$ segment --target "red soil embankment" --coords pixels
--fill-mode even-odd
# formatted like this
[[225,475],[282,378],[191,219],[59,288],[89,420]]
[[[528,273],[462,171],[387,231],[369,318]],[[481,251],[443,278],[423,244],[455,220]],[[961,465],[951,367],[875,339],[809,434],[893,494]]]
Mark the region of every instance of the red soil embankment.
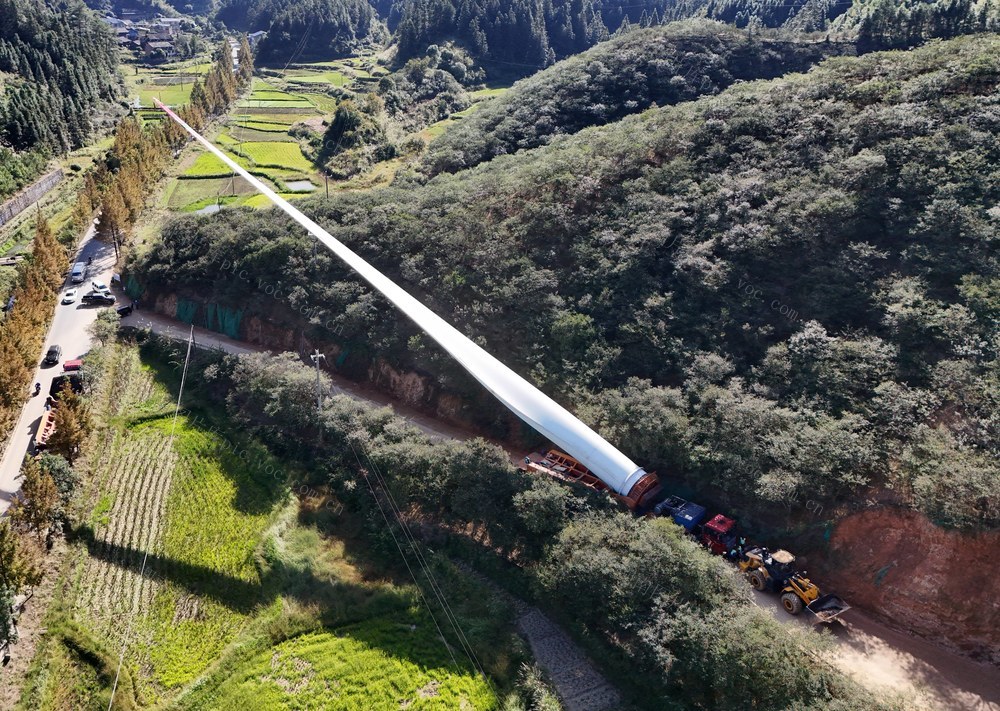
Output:
[[931,639],[982,661],[1000,663],[1000,573],[995,566],[1000,548],[1000,532],[963,533],[938,527],[918,512],[889,509],[875,509],[854,514],[842,520],[833,533],[822,577],[835,585],[836,591],[853,605],[875,612],[897,626]]

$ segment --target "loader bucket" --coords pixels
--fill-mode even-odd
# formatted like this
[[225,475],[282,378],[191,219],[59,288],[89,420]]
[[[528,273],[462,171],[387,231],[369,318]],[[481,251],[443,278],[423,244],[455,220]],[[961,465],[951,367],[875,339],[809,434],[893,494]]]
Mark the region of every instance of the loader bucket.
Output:
[[833,594],[828,594],[822,596],[811,603],[807,607],[811,612],[815,614],[819,621],[825,623],[831,621],[841,614],[850,609],[850,606],[839,597]]

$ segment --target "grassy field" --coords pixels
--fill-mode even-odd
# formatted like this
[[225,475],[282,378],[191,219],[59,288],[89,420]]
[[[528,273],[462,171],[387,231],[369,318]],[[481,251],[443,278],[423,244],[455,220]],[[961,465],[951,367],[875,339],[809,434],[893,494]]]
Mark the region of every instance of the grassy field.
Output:
[[343,72],[334,70],[330,71],[291,73],[286,77],[288,82],[298,84],[323,84],[337,87],[344,88],[351,84],[353,80],[351,76]]
[[[216,178],[231,175],[233,171],[230,167],[224,164],[221,160],[211,153],[205,152],[200,154],[192,165],[182,174],[187,178]],[[238,157],[233,158],[239,163]]]
[[[248,709],[494,709],[498,702],[490,685],[461,660],[457,667],[412,586],[378,570],[359,535],[361,526],[343,518],[320,517],[300,507],[285,481],[296,474],[253,441],[241,441],[236,451],[228,444],[240,437],[207,409],[198,417],[182,414],[173,427],[173,406],[178,375],[171,356],[142,354],[135,346],[108,346],[99,356],[101,372],[91,401],[99,424],[84,467],[91,472],[60,591],[46,619],[49,630],[34,660],[19,708],[29,711],[62,711],[108,707],[110,685],[127,628],[132,630],[115,708]],[[450,567],[442,580],[472,635],[491,629],[487,668],[504,678],[511,677],[524,650],[510,631],[510,609]],[[208,430],[209,419],[227,434]]]
[[323,708],[363,711],[373,710],[396,711],[400,709],[490,709],[496,706],[492,692],[480,677],[450,669],[448,655],[434,635],[419,632],[432,626],[428,617],[415,614],[379,619],[329,632],[304,634],[284,642],[249,660],[212,692],[193,697],[181,706],[184,710],[233,708],[306,709],[303,698],[323,699]]
[[311,109],[315,107],[309,100],[304,98],[264,100],[263,99],[243,99],[237,103],[237,108],[248,109],[272,108],[289,109]]
[[280,142],[245,142],[238,145],[230,148],[252,161],[254,165],[265,168],[275,167],[306,172],[312,170],[312,165],[303,155],[298,143]]

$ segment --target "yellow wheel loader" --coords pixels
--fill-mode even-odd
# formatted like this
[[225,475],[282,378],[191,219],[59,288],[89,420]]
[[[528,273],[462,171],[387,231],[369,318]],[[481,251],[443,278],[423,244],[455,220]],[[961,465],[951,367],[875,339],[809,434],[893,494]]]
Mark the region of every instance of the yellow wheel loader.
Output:
[[848,605],[835,594],[822,595],[818,586],[795,568],[795,556],[784,550],[779,550],[772,553],[765,548],[748,549],[737,565],[747,578],[752,587],[761,591],[780,592],[783,609],[793,615],[799,615],[806,608],[822,622],[829,622],[850,608]]

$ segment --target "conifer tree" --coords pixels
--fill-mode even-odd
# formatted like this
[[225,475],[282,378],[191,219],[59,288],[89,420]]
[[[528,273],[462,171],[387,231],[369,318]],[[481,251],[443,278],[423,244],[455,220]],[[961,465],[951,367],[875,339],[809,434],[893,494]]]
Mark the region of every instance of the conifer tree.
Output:
[[22,469],[23,480],[19,496],[12,502],[10,517],[15,524],[24,526],[29,530],[34,530],[40,537],[53,521],[57,512],[59,501],[59,494],[52,476],[43,471],[35,459],[28,459]]

